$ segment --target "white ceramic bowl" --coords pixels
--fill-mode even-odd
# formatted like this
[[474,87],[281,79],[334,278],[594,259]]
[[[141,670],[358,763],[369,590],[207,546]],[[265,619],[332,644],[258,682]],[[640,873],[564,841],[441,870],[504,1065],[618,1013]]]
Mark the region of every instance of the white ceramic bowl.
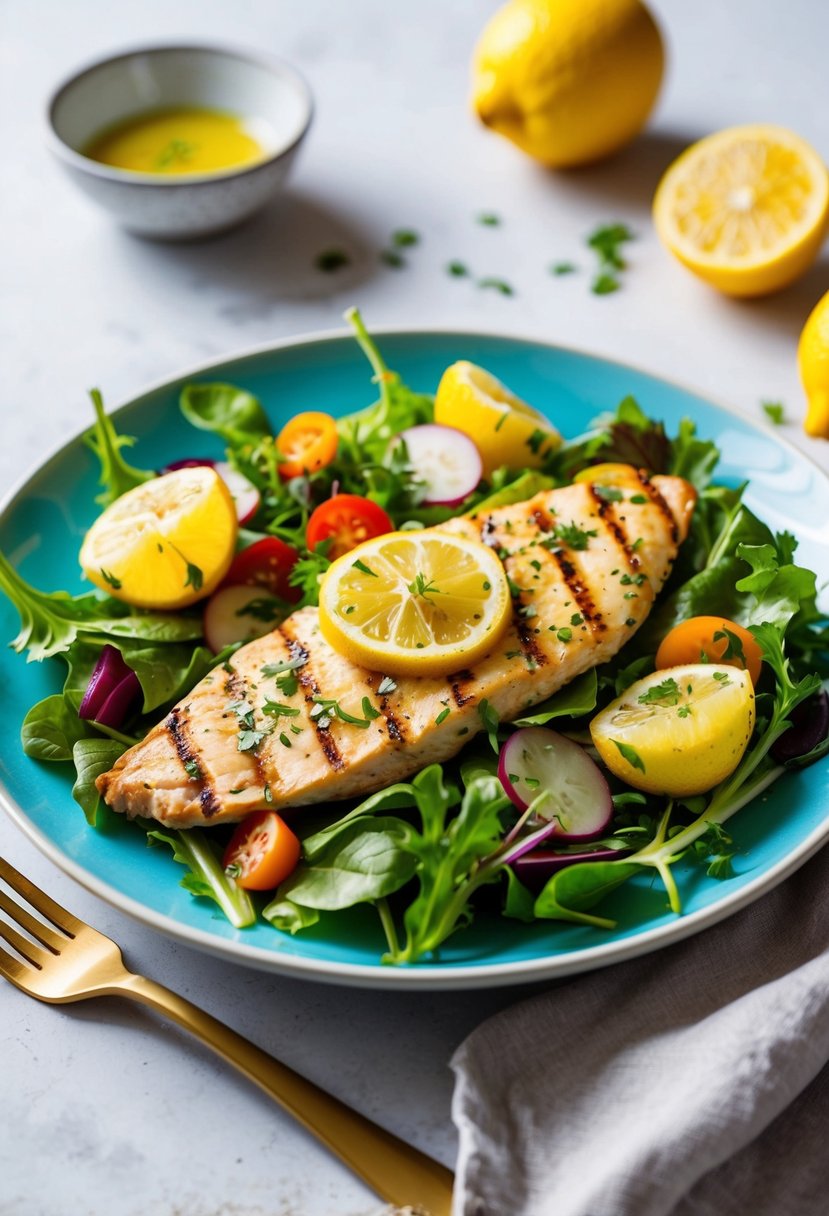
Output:
[[[58,88],[47,105],[52,149],[73,181],[126,228],[142,235],[164,239],[190,239],[216,233],[240,223],[267,202],[282,186],[312,118],[312,96],[306,83],[294,69],[277,59],[255,53],[214,47],[181,45],[141,48],[111,57],[80,70]],[[115,168],[90,159],[81,152],[102,129],[149,110],[182,106],[195,106],[231,111],[258,121],[257,135],[266,148],[267,158],[252,165],[217,173],[170,177]]]

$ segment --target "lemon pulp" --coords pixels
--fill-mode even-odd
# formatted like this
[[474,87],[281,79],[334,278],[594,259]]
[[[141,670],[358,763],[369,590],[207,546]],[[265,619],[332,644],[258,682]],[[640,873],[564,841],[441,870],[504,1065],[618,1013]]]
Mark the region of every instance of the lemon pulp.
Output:
[[769,124],[730,128],[699,141],[680,156],[663,177],[654,200],[654,218],[659,236],[674,255],[695,273],[725,293],[740,296],[760,295],[779,289],[801,274],[816,257],[824,236],[829,212],[829,175],[817,152],[792,132]]
[[392,533],[370,540],[337,560],[325,575],[320,590],[320,625],[323,635],[335,649],[356,663],[391,674],[433,675],[449,673],[485,654],[495,643],[510,619],[511,605],[508,583],[499,559],[486,546],[463,537],[427,532]]
[[113,596],[135,606],[159,609],[173,609],[187,606],[210,594],[226,574],[233,556],[238,528],[234,504],[226,485],[214,468],[201,466],[174,471],[137,486],[117,499],[99,516],[86,535],[80,551],[80,563],[87,578]]

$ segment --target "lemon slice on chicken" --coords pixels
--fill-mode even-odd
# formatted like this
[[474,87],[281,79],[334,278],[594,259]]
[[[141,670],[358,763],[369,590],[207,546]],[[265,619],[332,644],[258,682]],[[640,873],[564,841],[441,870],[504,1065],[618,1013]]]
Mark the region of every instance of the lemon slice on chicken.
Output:
[[364,667],[390,674],[425,675],[447,674],[474,663],[495,645],[511,618],[511,602],[508,582],[499,558],[483,544],[463,537],[426,531],[388,533],[363,544],[337,560],[326,573],[320,588],[320,626],[324,637],[341,654]]

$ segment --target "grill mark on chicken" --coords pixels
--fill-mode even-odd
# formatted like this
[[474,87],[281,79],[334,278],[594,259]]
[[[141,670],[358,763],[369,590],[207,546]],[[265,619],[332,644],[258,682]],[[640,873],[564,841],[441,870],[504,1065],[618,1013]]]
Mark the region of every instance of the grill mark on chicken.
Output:
[[551,556],[558,566],[562,576],[582,616],[594,633],[606,632],[607,626],[601,613],[597,608],[591,592],[574,565],[560,549],[549,550]]
[[[210,818],[219,811],[221,807],[201,765],[197,749],[193,746],[179,707],[174,707],[169,713],[165,724],[172,740],[177,754],[190,780],[196,780],[200,783],[199,800],[205,818]],[[193,763],[197,766],[199,774],[197,779],[192,778],[186,766]]]
[[657,507],[668,523],[672,541],[676,544],[679,539],[679,529],[673,513],[657,487],[651,481],[649,476],[645,470],[636,470],[637,477],[653,505]]
[[[311,710],[317,703],[314,698],[323,695],[310,667],[310,653],[286,628],[287,621],[277,629],[288,648],[292,660],[302,659],[302,664],[295,673],[303,691],[304,699],[309,708],[309,718]],[[336,771],[343,769],[346,764],[328,727],[321,726],[318,721],[311,718],[320,747],[330,766]]]
[[491,515],[486,515],[481,522],[478,516],[473,517],[473,522],[479,527],[481,542],[491,548],[496,548],[498,547],[494,539],[494,535],[496,530],[496,526]]
[[[237,669],[230,666],[228,669],[224,687],[226,695],[233,701],[242,701],[252,705],[248,697],[248,684],[244,677]],[[257,747],[246,749],[248,754],[253,760],[258,781],[263,786],[269,782]]]
[[529,516],[529,521],[539,528],[544,531],[551,532],[555,530],[555,524],[550,514],[541,507],[537,507]]
[[614,538],[622,551],[631,570],[637,571],[642,563],[630,545],[627,534],[621,522],[614,517],[612,511],[612,504],[605,500],[597,493],[594,485],[590,484],[589,489],[596,506],[598,515],[602,522]]
[[462,669],[448,677],[453,697],[459,709],[469,703],[474,702],[476,695],[472,692],[465,692],[463,686],[473,681],[475,677],[472,672],[467,669]]
[[385,721],[388,737],[396,742],[405,742],[406,738],[405,729],[402,723],[397,717],[390,703],[388,694],[377,694],[377,687],[382,682],[382,678],[370,677],[366,682],[370,690],[379,697],[379,709]]
[[513,615],[512,622],[520,643],[525,658],[532,669],[533,665],[539,667],[547,664],[547,656],[538,643],[535,627],[529,624],[528,619],[521,610],[523,602],[516,596],[513,600]]

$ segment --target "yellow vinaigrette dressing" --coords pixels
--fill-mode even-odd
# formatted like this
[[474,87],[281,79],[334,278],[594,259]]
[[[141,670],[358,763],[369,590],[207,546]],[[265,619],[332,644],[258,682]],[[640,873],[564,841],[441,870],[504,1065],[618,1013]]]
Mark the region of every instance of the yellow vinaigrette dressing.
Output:
[[267,155],[267,150],[250,132],[250,120],[227,112],[203,108],[181,107],[154,111],[132,117],[98,134],[84,150],[85,155],[98,162],[126,170],[167,175],[200,174],[223,171],[258,162]]

